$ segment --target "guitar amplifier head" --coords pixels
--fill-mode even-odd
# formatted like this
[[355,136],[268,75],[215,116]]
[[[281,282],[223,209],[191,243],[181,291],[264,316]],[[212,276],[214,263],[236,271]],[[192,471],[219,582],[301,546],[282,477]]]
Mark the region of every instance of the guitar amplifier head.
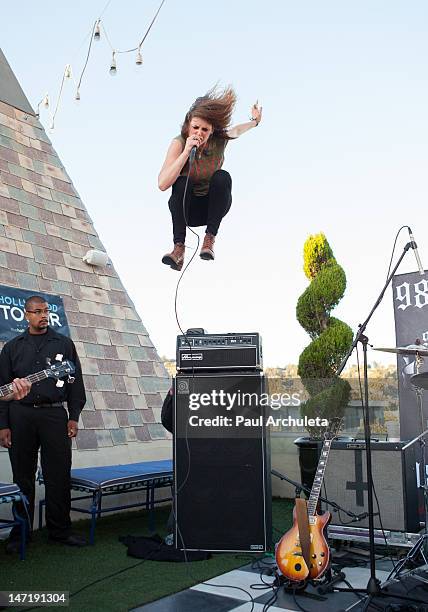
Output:
[[263,367],[262,360],[261,336],[257,333],[193,334],[177,336],[176,361],[178,371],[199,371],[240,370],[261,371]]

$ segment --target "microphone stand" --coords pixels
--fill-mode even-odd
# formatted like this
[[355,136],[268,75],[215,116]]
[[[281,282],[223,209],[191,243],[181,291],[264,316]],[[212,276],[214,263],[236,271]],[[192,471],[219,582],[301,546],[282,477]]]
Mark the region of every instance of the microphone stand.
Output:
[[[342,507],[338,504],[320,495],[319,500],[323,502],[327,505],[332,507],[336,511],[341,511],[353,519],[349,523],[357,522],[366,518],[365,513],[358,515]],[[282,480],[286,481],[290,484],[294,486],[296,490],[296,497],[303,491],[309,494],[311,493],[311,489],[303,484],[293,480],[289,478],[275,469],[271,469],[271,474]]]
[[374,517],[373,492],[373,484],[371,450],[371,437],[369,407],[368,372],[367,359],[367,354],[368,338],[364,333],[368,324],[377,308],[383,299],[385,292],[403,259],[410,248],[415,249],[416,245],[414,241],[406,244],[394,268],[388,277],[381,292],[369,314],[365,321],[358,326],[358,330],[351,346],[341,363],[337,371],[337,375],[341,374],[350,356],[358,344],[361,343],[364,357],[363,366],[364,394],[363,409],[365,438],[368,493],[369,535],[370,569],[370,576],[366,590],[368,596],[362,612],[367,610],[373,598],[382,594],[380,586],[380,580],[376,577],[375,554]]

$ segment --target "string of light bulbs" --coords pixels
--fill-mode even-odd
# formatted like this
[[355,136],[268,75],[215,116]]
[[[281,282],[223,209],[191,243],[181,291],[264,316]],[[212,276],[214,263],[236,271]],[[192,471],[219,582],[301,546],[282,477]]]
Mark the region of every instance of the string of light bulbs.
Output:
[[[36,109],[36,115],[39,119],[40,115],[40,106],[42,105],[47,111],[50,107],[50,98],[49,93],[46,93],[44,97],[38,102]],[[94,32],[94,26],[92,26],[88,33],[82,42],[79,47],[79,51],[86,42],[89,36],[91,42]],[[113,0],[108,0],[98,17],[97,21],[99,21],[108,8],[112,1]],[[65,67],[64,74],[71,74],[71,65],[67,64]],[[85,70],[89,57],[89,52],[88,53],[84,68]],[[51,118],[50,125],[50,129],[53,129],[52,122],[52,116]],[[78,101],[81,97],[76,94],[76,98]],[[62,83],[64,79],[64,75],[63,74]],[[91,46],[90,44],[89,50],[90,51]]]
[[123,50],[117,49],[112,45],[106,30],[100,19],[97,21],[94,35],[94,39],[99,40],[101,37],[101,27],[102,27],[104,34],[112,52],[112,59],[110,69],[110,74],[115,74],[117,70],[116,59],[116,54],[125,54],[137,51],[136,61],[134,62],[138,65],[142,65],[143,61],[141,52],[141,48],[151,29],[165,1],[166,0],[162,0],[160,5],[142,39],[137,46],[130,49]]
[[[115,76],[117,72],[117,68],[116,55],[132,53],[137,51],[135,62],[137,66],[141,66],[143,62],[141,50],[143,44],[156,20],[165,0],[162,0],[157,10],[144,35],[136,47],[123,50],[115,48],[112,44],[108,35],[105,27],[101,20],[102,15],[112,0],[109,0],[106,6],[99,17],[95,21],[91,29],[89,43],[85,61],[77,83],[74,80],[71,64],[66,64],[62,77],[58,96],[54,111],[51,117],[50,124],[50,130],[54,129],[56,116],[60,107],[65,82],[72,79],[75,84],[76,88],[74,99],[78,102],[81,98],[81,87],[84,75],[90,59],[92,48],[92,43],[100,41],[102,32],[112,52],[112,56],[110,64],[109,72],[111,76]],[[36,116],[40,118],[40,107],[42,106],[46,109],[50,109],[52,103],[48,92],[37,104]]]

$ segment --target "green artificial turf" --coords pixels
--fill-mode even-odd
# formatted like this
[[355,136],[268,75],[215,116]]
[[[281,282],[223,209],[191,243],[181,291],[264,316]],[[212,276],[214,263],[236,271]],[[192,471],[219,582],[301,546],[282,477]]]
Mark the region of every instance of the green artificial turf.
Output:
[[[40,590],[69,591],[71,596],[70,607],[73,611],[90,612],[121,612],[186,588],[245,564],[254,559],[256,555],[231,553],[225,554],[215,554],[208,560],[189,564],[183,563],[144,561],[127,556],[125,546],[118,541],[119,536],[130,535],[149,535],[147,512],[139,511],[106,516],[97,522],[95,546],[79,548],[47,543],[47,531],[36,532],[27,550],[27,559],[21,562],[17,555],[7,555],[2,545],[0,549],[0,591]],[[281,536],[291,525],[292,501],[274,499],[273,504],[273,542],[278,541]],[[165,527],[169,513],[169,507],[156,509],[157,533],[162,536],[166,535]],[[89,521],[80,521],[74,524],[74,532],[89,536]],[[51,607],[42,609],[55,609]]]

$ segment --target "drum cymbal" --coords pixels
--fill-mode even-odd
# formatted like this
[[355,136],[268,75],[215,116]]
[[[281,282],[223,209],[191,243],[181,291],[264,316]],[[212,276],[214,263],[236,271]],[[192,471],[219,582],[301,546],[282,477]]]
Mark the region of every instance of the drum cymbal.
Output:
[[414,355],[418,354],[421,356],[428,356],[428,348],[424,345],[409,345],[405,347],[380,348],[375,348],[374,350],[385,352],[393,353],[403,355]]
[[411,377],[410,381],[411,381],[412,385],[422,389],[428,390],[428,372],[422,372],[424,373],[417,374]]

